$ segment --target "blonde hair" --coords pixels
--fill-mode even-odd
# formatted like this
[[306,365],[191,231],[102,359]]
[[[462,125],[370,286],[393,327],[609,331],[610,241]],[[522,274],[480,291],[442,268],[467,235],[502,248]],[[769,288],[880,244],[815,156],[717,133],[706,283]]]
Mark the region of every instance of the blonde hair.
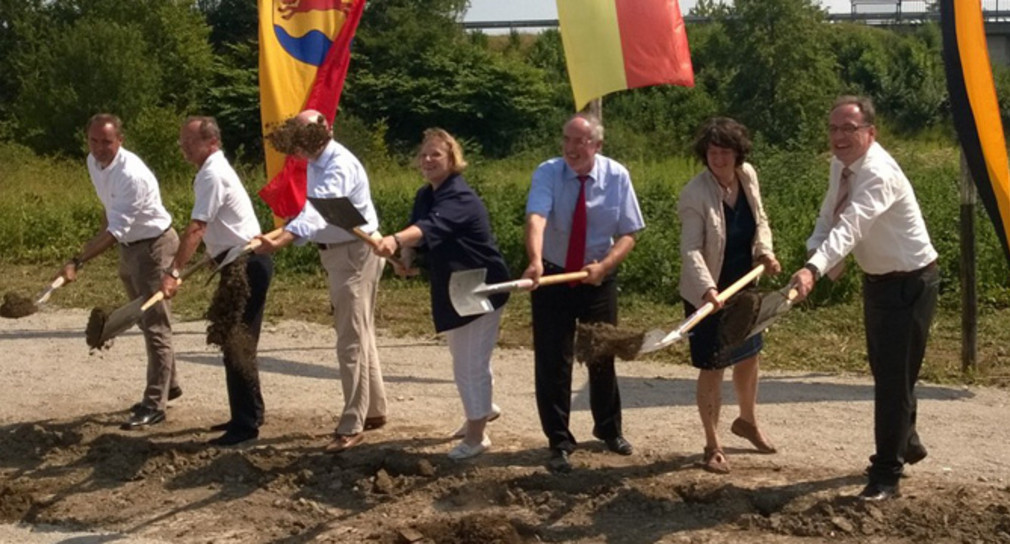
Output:
[[[450,171],[454,174],[460,174],[467,167],[467,163],[464,157],[462,148],[458,141],[449,133],[443,129],[439,128],[429,128],[424,131],[421,144],[421,149],[431,141],[438,141],[446,145],[448,154],[450,161]],[[418,152],[418,165],[420,162],[420,149]]]

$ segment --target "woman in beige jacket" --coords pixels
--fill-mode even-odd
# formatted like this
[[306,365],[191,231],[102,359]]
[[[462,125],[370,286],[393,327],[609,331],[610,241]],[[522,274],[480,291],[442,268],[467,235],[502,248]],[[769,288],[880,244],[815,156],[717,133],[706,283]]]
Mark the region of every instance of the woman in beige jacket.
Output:
[[[717,311],[723,306],[716,298],[719,293],[758,264],[764,264],[767,273],[777,274],[781,268],[772,251],[772,237],[761,199],[756,171],[744,160],[751,146],[745,126],[729,118],[715,118],[706,122],[699,130],[693,150],[707,168],[689,182],[680,194],[678,211],[681,222],[681,249],[682,265],[680,291],[688,315],[707,302],[712,302]],[[718,315],[714,313],[700,323],[689,338],[692,363],[700,369],[696,397],[706,441],[703,468],[712,472],[727,473],[729,466],[716,433],[721,405],[721,385],[725,367],[733,365],[733,381],[741,413],[731,426],[731,432],[747,439],[762,453],[775,453],[775,449],[758,428],[755,415],[758,377],[758,355],[764,343],[759,333],[727,356],[718,353]]]

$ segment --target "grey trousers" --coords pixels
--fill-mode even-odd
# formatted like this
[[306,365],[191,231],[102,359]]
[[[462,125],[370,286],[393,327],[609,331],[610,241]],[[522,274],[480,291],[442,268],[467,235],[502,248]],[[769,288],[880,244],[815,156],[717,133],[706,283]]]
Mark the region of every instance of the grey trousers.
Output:
[[337,335],[336,349],[344,401],[343,412],[336,429],[337,433],[343,435],[357,434],[363,430],[364,418],[385,417],[387,408],[385,393],[375,337],[374,313],[379,279],[385,261],[374,254],[368,245],[359,240],[320,250],[321,262],[328,275],[330,300],[334,310],[334,322]]
[[[150,408],[165,410],[169,389],[177,386],[174,354],[172,346],[171,315],[169,301],[161,301],[145,312],[139,324],[144,336],[147,354],[147,365],[146,386],[143,396],[142,404]],[[119,244],[119,275],[131,300],[140,297],[148,298],[160,290],[163,271],[171,264],[179,244],[178,235],[172,228],[158,238],[126,245]]]

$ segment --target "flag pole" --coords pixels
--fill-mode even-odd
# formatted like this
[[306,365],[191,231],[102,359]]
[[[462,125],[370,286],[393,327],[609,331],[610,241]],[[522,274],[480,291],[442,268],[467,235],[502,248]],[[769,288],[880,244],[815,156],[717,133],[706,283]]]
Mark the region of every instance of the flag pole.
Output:
[[976,265],[975,218],[977,194],[963,149],[960,153],[960,174],[959,178],[960,200],[960,279],[962,314],[961,323],[962,348],[961,352],[962,372],[967,372],[969,368],[975,366],[977,353],[977,339],[978,327],[977,322]]

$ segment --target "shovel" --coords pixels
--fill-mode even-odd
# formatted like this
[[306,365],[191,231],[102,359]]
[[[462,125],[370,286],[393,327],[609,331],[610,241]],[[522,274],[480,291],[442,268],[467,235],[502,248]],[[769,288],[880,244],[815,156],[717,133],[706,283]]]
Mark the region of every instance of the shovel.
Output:
[[[325,198],[311,197],[306,197],[326,221],[332,225],[339,227],[351,233],[366,243],[374,249],[378,248],[378,241],[362,230],[360,226],[368,223],[348,197]],[[397,259],[390,257],[386,260],[402,265]]]
[[[259,239],[254,238],[244,245],[240,245],[233,247],[227,251],[218,263],[216,267],[208,278],[207,282],[209,283],[213,277],[225,267],[244,255],[250,254],[263,243]],[[284,231],[282,226],[264,235],[271,240],[278,236]]]
[[[88,339],[89,346],[95,347],[104,345],[110,340],[127,330],[139,321],[147,310],[165,298],[164,292],[160,290],[149,298],[139,297],[111,312],[107,317],[102,327],[99,339]],[[206,266],[214,260],[209,254],[198,262],[188,267],[180,273],[179,284],[199,269]]]
[[745,338],[746,339],[764,331],[787,312],[791,309],[793,303],[798,295],[798,291],[795,286],[789,285],[782,289],[768,293],[762,297],[760,308],[756,316],[754,325],[750,329]]
[[4,301],[0,308],[0,316],[8,318],[19,318],[31,315],[38,311],[41,305],[45,303],[53,292],[65,283],[65,278],[61,275],[54,280],[48,288],[44,291],[34,300],[17,294],[12,292],[7,294],[3,297]]
[[[667,347],[686,337],[688,332],[698,324],[714,310],[714,305],[710,302],[700,307],[686,319],[675,329],[669,333],[656,329],[646,332],[638,354],[650,353]],[[733,295],[762,274],[764,270],[764,265],[759,265],[717,295],[717,299],[721,302],[725,302]]]
[[[533,287],[533,281],[528,278],[487,285],[485,282],[487,269],[482,268],[453,272],[450,278],[449,287],[450,300],[455,310],[462,316],[478,315],[492,311],[493,307],[488,297],[495,294],[529,289]],[[588,273],[584,271],[542,276],[538,285],[544,286],[580,280],[587,277]]]

